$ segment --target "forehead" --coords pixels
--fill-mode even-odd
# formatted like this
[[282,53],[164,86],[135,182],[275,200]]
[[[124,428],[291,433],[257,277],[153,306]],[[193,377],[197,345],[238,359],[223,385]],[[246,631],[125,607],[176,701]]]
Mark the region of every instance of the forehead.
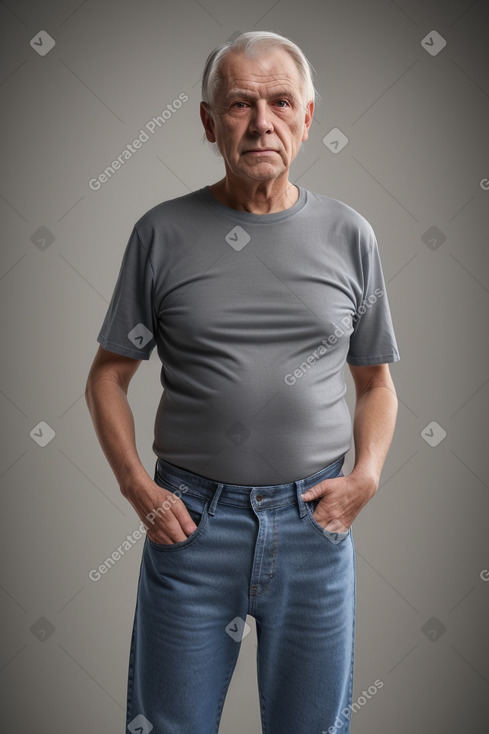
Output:
[[300,94],[302,85],[300,74],[293,59],[288,52],[280,48],[273,47],[265,51],[261,52],[254,58],[248,58],[243,51],[235,52],[229,52],[222,58],[219,68],[219,76],[222,80],[220,85],[219,96],[234,88],[246,88],[256,92],[262,89],[279,86],[291,88]]

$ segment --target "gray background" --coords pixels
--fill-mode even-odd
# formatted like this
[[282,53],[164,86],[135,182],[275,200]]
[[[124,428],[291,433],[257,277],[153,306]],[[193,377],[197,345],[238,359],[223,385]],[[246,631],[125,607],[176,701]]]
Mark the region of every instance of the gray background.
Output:
[[[127,662],[142,540],[96,583],[88,577],[140,523],[122,496],[97,442],[83,396],[86,378],[132,224],[151,206],[220,179],[223,164],[201,140],[199,76],[207,54],[219,43],[242,30],[274,30],[293,38],[316,67],[321,98],[310,136],[293,167],[291,181],[352,205],[370,221],[377,234],[402,359],[391,368],[400,399],[397,431],[377,495],[355,521],[358,593],[355,693],[361,708],[353,717],[352,734],[483,731],[489,720],[489,663],[487,631],[489,582],[487,433],[483,421],[489,409],[487,315],[488,295],[487,216],[489,197],[488,3],[481,0],[370,0],[276,0],[231,4],[222,0],[41,2],[0,2],[2,134],[0,208],[3,224],[0,293],[2,347],[1,402],[3,426],[0,463],[2,576],[0,598],[4,637],[1,653],[2,729],[16,734],[64,732],[123,732]],[[252,734],[260,732],[255,668],[256,636],[253,628],[245,639],[222,717],[221,734]],[[153,472],[152,428],[160,392],[157,350],[134,377],[129,393],[136,420],[138,449],[148,472]],[[190,98],[97,192],[87,185],[181,92]],[[335,154],[321,141],[336,126],[350,141]],[[435,29],[447,45],[433,57],[420,42]],[[43,57],[29,44],[45,29],[56,45]],[[378,678],[384,685],[368,700],[358,699]],[[46,446],[36,442],[47,435],[44,420],[56,434]]]

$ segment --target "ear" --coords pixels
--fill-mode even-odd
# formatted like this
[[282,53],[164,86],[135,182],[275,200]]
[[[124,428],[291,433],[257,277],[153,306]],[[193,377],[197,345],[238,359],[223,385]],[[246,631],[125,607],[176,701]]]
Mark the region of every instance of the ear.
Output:
[[204,127],[206,137],[209,142],[214,143],[216,142],[216,139],[214,131],[214,122],[213,118],[211,114],[209,105],[205,102],[200,102],[200,115],[202,123]]
[[312,123],[314,110],[314,101],[311,100],[307,105],[306,108],[304,124],[304,129],[302,138],[302,142],[306,141],[308,138],[309,129]]

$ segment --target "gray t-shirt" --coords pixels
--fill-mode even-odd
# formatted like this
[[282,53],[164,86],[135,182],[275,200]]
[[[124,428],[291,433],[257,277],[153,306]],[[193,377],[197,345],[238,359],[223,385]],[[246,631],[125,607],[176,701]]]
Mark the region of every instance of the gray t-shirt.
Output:
[[153,452],[163,460],[218,481],[248,485],[285,483],[310,475],[342,456],[350,448],[352,428],[345,395],[344,364],[365,365],[394,362],[399,359],[375,235],[366,219],[346,204],[299,187],[299,200],[288,210],[262,215],[243,212],[224,206],[205,188],[152,207],[135,224],[126,248],[112,299],[97,339],[104,349],[136,359],[148,359],[155,345],[162,364],[161,379],[163,391],[155,418]]

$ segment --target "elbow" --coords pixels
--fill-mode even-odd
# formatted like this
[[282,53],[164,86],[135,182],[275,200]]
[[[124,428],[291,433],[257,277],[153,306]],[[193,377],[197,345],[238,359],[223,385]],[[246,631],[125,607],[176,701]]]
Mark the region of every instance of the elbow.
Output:
[[97,368],[92,365],[88,374],[85,384],[85,391],[84,393],[85,401],[89,410],[93,404],[94,394],[94,388],[98,378],[99,377]]
[[92,387],[90,377],[88,377],[85,386],[85,393],[84,391],[85,402],[90,412],[92,401]]

